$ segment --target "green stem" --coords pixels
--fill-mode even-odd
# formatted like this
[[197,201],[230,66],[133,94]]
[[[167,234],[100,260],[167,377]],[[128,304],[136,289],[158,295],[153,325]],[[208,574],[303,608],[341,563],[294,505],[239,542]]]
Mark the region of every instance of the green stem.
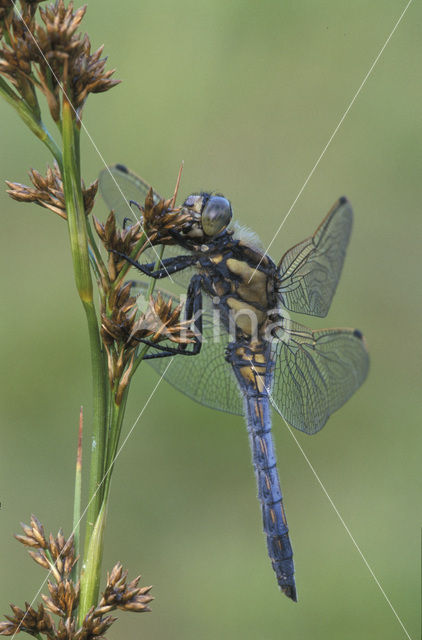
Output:
[[[80,531],[81,509],[82,474],[82,446],[83,424],[83,409],[81,406],[79,422],[78,443],[75,476],[74,505],[73,520],[74,543],[75,553],[76,558],[80,555]],[[72,570],[72,579],[76,584],[77,578],[77,565],[76,563]]]
[[94,526],[88,547],[85,554],[84,569],[84,575],[81,581],[81,589],[78,615],[79,625],[81,626],[84,619],[89,610],[92,606],[97,604],[100,584],[100,574],[104,542],[104,537],[107,509],[107,501],[104,500]]
[[[63,106],[63,182],[76,284],[87,318],[90,345],[93,386],[93,418],[89,488],[89,496],[83,566],[80,585],[85,589],[84,593],[91,599],[89,607],[96,603],[97,587],[92,588],[92,576],[86,573],[88,553],[101,559],[102,550],[92,550],[91,537],[102,507],[102,485],[104,466],[107,390],[105,359],[101,346],[98,324],[93,299],[93,291],[89,261],[87,225],[79,173],[80,160],[74,156],[78,153],[79,145],[75,145],[73,115],[70,105],[64,99]],[[97,565],[98,575],[94,581],[98,586],[100,566]],[[87,579],[91,583],[87,592],[84,584]],[[98,540],[102,543],[102,535]]]
[[107,499],[109,494],[112,473],[114,468],[114,461],[118,448],[125,412],[129,388],[129,384],[125,390],[120,405],[117,405],[114,401],[114,393],[113,395],[110,424],[109,441],[107,460],[106,475],[104,491],[105,499]]
[[30,129],[48,148],[58,163],[60,170],[62,169],[62,155],[60,150],[56,143],[44,125],[41,119],[36,116],[23,99],[19,97],[3,78],[0,78],[0,95],[13,107],[24,122]]
[[89,539],[101,505],[103,489],[101,484],[103,479],[106,429],[107,384],[105,378],[105,363],[101,347],[95,310],[94,306],[84,302],[83,303],[87,318],[91,351],[91,361],[93,380],[93,426],[91,440],[91,454],[89,488],[89,496],[90,504],[87,511],[87,517],[85,545],[89,545]]
[[107,269],[102,258],[101,254],[99,250],[89,221],[87,221],[87,230],[88,234],[89,244],[95,257],[96,263],[96,268],[101,274],[103,277],[107,273]]

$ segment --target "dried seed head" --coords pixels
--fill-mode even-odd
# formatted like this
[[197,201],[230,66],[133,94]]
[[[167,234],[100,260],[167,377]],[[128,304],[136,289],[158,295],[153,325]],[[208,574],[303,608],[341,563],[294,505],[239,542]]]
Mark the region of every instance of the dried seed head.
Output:
[[109,381],[112,388],[119,382],[118,391],[119,399],[129,382],[135,354],[141,340],[146,339],[155,343],[165,340],[187,345],[193,342],[194,334],[189,328],[190,321],[180,321],[182,305],[174,307],[172,298],[166,301],[159,293],[156,298],[151,297],[146,311],[140,314],[136,303],[136,299],[130,295],[131,281],[116,287],[108,296],[107,308],[103,306],[101,312],[101,334],[108,356]]
[[[67,618],[66,620],[60,619],[57,628],[57,630],[54,636],[55,640],[75,640],[76,636],[75,629],[76,631],[76,620],[73,618]],[[80,635],[80,639],[88,640],[89,636]]]
[[159,342],[163,340],[168,340],[180,344],[189,344],[193,342],[194,334],[189,328],[190,321],[179,320],[183,306],[181,303],[174,308],[172,299],[165,300],[162,295],[158,292],[155,298],[151,297],[148,309],[139,317],[134,325],[130,338],[138,343],[140,339],[148,338],[152,342]]
[[[139,222],[128,228],[124,229],[118,226],[115,217],[114,212],[110,212],[105,224],[100,223],[94,216],[93,219],[96,232],[104,246],[109,252],[116,251],[129,255],[131,254],[141,239],[143,235]],[[121,258],[114,254],[113,259],[114,263],[123,262]]]
[[[34,202],[39,205],[52,211],[65,219],[67,218],[62,178],[57,163],[54,163],[53,169],[48,166],[45,179],[36,169],[31,169],[29,173],[30,180],[34,186],[30,187],[22,184],[6,181],[8,188],[7,192],[11,198],[21,202]],[[82,182],[82,189],[85,211],[88,216],[93,207],[98,187],[98,181],[94,181],[87,189]]]
[[49,581],[48,586],[50,597],[43,595],[41,595],[47,608],[53,613],[63,618],[71,616],[73,611],[77,608],[79,600],[79,594],[80,590],[79,583],[75,585],[72,580],[66,578],[55,585]]
[[[186,209],[171,209],[171,199],[166,200],[161,199],[158,203],[154,203],[153,191],[151,188],[145,200],[145,205],[140,207],[140,221],[124,229],[118,225],[115,218],[114,211],[110,213],[105,224],[100,223],[97,219],[94,219],[95,229],[106,249],[110,252],[116,252],[130,256],[137,247],[139,256],[152,245],[163,244],[174,244],[175,240],[171,232],[182,232],[192,224],[193,220],[192,213]],[[118,273],[126,261],[115,254],[111,257]],[[143,244],[139,246],[140,241],[144,238]]]
[[97,638],[103,638],[105,633],[117,619],[111,616],[106,616],[104,619],[93,606],[84,619],[81,628],[76,631],[76,633],[72,636],[72,640],[89,640]]
[[120,283],[116,288],[112,290],[108,298],[107,304],[109,313],[104,306],[101,311],[102,329],[102,337],[105,344],[110,345],[114,342],[119,342],[126,343],[134,325],[135,317],[137,312],[136,299],[130,295],[131,282],[127,283]]
[[14,616],[5,616],[8,622],[4,622],[0,623],[0,635],[12,635],[21,631],[28,633],[29,635],[36,636],[41,633],[54,638],[55,632],[54,625],[50,615],[45,610],[43,604],[39,604],[37,611],[26,602],[25,605],[25,611],[11,604],[11,608],[13,612]]
[[70,575],[71,571],[77,560],[75,556],[74,540],[72,535],[66,540],[60,530],[55,540],[50,533],[49,542],[49,550],[53,560],[54,564],[62,579]]
[[[30,556],[40,565],[51,570],[55,579],[59,582],[69,577],[73,567],[76,562],[73,535],[66,539],[61,530],[55,539],[51,533],[47,539],[40,521],[32,514],[30,526],[21,524],[25,535],[15,535],[16,539],[26,546],[31,547]],[[46,551],[48,551],[52,559],[53,563],[47,558]],[[37,549],[40,551],[32,551],[32,549]]]
[[31,514],[30,526],[29,526],[21,522],[21,526],[25,534],[24,536],[20,535],[15,535],[15,538],[19,540],[23,544],[35,548],[44,549],[48,548],[48,544],[45,536],[44,529],[42,525],[35,515]]
[[[127,583],[127,574],[118,563],[108,576],[106,588],[97,606],[91,607],[79,628],[76,615],[79,602],[80,583],[75,584],[65,570],[52,572],[56,582],[48,582],[48,595],[42,594],[43,603],[34,608],[27,601],[23,610],[11,603],[12,616],[6,616],[6,620],[0,623],[0,635],[13,636],[21,631],[38,638],[43,635],[49,640],[100,640],[116,620],[109,612],[118,609],[132,611],[149,611],[148,603],[153,599],[149,594],[151,587],[138,587],[140,576]],[[64,567],[67,558],[72,558],[74,553],[72,536],[67,540],[60,529],[55,539],[51,534],[47,539],[40,521],[32,515],[30,525],[22,525],[25,535],[20,537],[31,541],[31,545],[36,544],[40,545],[39,550],[30,552],[32,556],[37,556],[37,562],[48,551],[57,567]],[[58,616],[59,620],[56,627],[50,614]],[[51,561],[44,568],[52,568]],[[59,563],[64,557],[64,563]]]
[[[190,321],[181,320],[182,305],[174,306],[172,298],[165,300],[160,293],[148,301],[146,310],[140,308],[135,297],[131,295],[132,281],[126,282],[120,281],[106,291],[101,308],[101,337],[107,353],[109,384],[113,390],[115,402],[119,404],[130,381],[136,356],[140,343],[144,340],[155,343],[167,340],[179,344],[189,345],[194,341],[194,334],[190,329]],[[112,267],[115,273],[119,271],[119,265],[115,265],[111,253],[109,268],[110,282],[116,278],[111,275]],[[107,224],[105,228],[97,222],[99,232],[105,239],[107,235]],[[111,216],[108,222],[113,232],[119,233],[112,224],[115,216]]]
[[154,598],[148,594],[152,587],[137,587],[141,576],[139,576],[127,584],[127,578],[128,572],[124,571],[121,564],[117,563],[110,574],[107,577],[107,585],[97,608],[95,612],[106,612],[114,609],[118,609],[142,612],[150,611],[148,605]]
[[5,18],[2,23],[2,33],[7,32],[7,44],[3,41],[3,45],[0,49],[0,74],[11,83],[11,84],[34,111],[38,116],[39,112],[38,102],[35,93],[35,86],[33,78],[31,75],[32,69],[31,61],[33,54],[34,41],[31,34],[35,27],[35,22],[33,18],[33,11],[23,9],[20,15],[12,11],[5,14]]
[[161,199],[158,203],[154,203],[154,193],[151,187],[146,197],[144,206],[142,209],[142,221],[144,229],[152,244],[175,244],[174,238],[171,234],[170,231],[182,232],[186,227],[190,226],[193,220],[192,214],[186,209],[172,208],[172,199]]
[[77,30],[86,12],[86,6],[74,11],[72,2],[66,7],[63,0],[56,0],[56,2],[44,8],[40,8],[40,16],[44,24],[36,26],[36,37],[43,56],[39,55],[36,61],[38,74],[44,93],[49,93],[50,110],[55,114],[59,111],[60,91],[59,82],[64,87],[72,105],[80,117],[83,106],[89,93],[96,93],[106,91],[116,85],[120,81],[110,79],[115,70],[109,71],[104,70],[106,59],[101,59],[102,47],[92,54],[90,40],[86,34],[82,36]]
[[62,93],[64,89],[79,119],[88,94],[106,91],[116,85],[118,81],[111,78],[113,71],[105,71],[106,58],[101,58],[103,47],[91,54],[91,44],[88,36],[77,32],[86,11],[86,6],[74,11],[72,1],[66,7],[63,0],[57,0],[53,3],[39,9],[39,14],[42,24],[36,22],[34,16],[40,0],[21,1],[21,12],[13,12],[13,3],[1,0],[0,5],[0,17],[2,28],[7,34],[7,41],[0,50],[0,74],[9,81],[39,116],[39,110],[35,92],[36,87],[44,93],[51,115],[56,122],[60,121]]

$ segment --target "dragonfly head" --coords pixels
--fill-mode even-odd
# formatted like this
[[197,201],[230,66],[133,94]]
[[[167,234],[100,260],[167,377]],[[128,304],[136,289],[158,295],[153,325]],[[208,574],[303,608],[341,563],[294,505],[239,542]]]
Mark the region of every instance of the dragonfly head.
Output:
[[197,214],[197,219],[198,225],[188,235],[199,237],[201,234],[211,238],[216,236],[222,232],[230,223],[232,216],[232,211],[230,201],[222,195],[214,195],[207,193],[191,194],[185,201],[183,206]]

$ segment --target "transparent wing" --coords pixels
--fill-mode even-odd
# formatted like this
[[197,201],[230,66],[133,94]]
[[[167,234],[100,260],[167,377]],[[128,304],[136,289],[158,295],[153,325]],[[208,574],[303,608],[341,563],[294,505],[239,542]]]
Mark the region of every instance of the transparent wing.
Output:
[[[192,277],[198,271],[193,267],[189,267],[172,274],[170,280],[183,288],[185,293]],[[176,257],[185,255],[189,252],[177,245],[164,245],[163,259]],[[157,259],[156,250],[149,248],[142,253],[141,258],[142,263],[156,263]]]
[[365,380],[369,366],[369,357],[362,334],[358,330],[348,329],[326,329],[313,331],[297,323],[288,322],[283,328],[282,339],[274,342],[273,353],[275,364],[272,396],[274,408],[294,427],[309,434],[319,431],[333,412],[340,408]]
[[339,280],[352,227],[353,213],[350,205],[345,198],[340,198],[311,237],[296,245],[286,252],[279,265],[281,278],[280,299],[284,307],[292,311],[322,317],[326,316]]
[[[225,359],[225,349],[230,339],[230,334],[226,332],[220,323],[215,321],[212,302],[204,295],[203,326],[203,341],[200,353],[194,356],[177,355],[172,357],[172,361],[164,376],[165,380],[192,399],[211,408],[238,415],[243,415],[243,406],[241,394],[231,367]],[[158,358],[146,361],[162,376],[169,362],[169,358]],[[145,296],[146,287],[141,283],[137,284],[135,291]],[[160,292],[167,301],[172,295],[160,289]]]
[[[137,209],[129,204],[131,200],[137,202],[143,206],[147,193],[151,187],[144,180],[133,173],[123,165],[117,164],[101,171],[99,175],[99,190],[109,209],[114,211],[117,220],[121,225],[134,224],[139,217]],[[154,190],[154,202],[160,201],[160,196]]]
[[[114,211],[117,220],[121,226],[129,226],[137,221],[140,217],[137,207],[130,205],[130,201],[134,201],[143,206],[147,194],[151,187],[148,183],[121,164],[116,164],[101,171],[99,175],[99,189],[102,197],[110,210]],[[183,287],[187,287],[194,272],[191,268],[172,276],[172,280]],[[163,258],[174,257],[187,254],[184,249],[175,245],[165,247]],[[156,263],[158,249],[149,248],[142,254],[141,263]],[[154,201],[158,202],[162,197],[153,189]]]

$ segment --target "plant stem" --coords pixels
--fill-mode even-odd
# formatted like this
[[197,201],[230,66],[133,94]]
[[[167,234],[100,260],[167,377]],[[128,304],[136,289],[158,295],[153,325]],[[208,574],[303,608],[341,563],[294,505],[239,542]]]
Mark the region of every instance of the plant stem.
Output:
[[112,474],[114,467],[114,462],[117,451],[126,408],[127,400],[129,389],[129,384],[125,390],[120,405],[117,405],[114,401],[114,393],[113,396],[110,421],[110,426],[108,452],[106,466],[105,470],[107,475],[105,480],[104,495],[106,501],[108,498]]
[[[76,284],[87,318],[90,344],[93,387],[93,418],[89,488],[89,503],[87,518],[84,553],[84,562],[82,570],[81,585],[87,598],[91,598],[88,608],[94,604],[98,595],[100,566],[96,564],[97,576],[85,575],[89,553],[91,560],[94,555],[101,560],[102,549],[92,549],[91,538],[99,516],[102,503],[102,484],[104,469],[107,394],[108,388],[106,380],[104,354],[101,347],[98,325],[93,298],[93,291],[89,261],[87,226],[79,171],[80,159],[75,157],[79,152],[79,144],[75,144],[75,132],[73,120],[73,111],[65,98],[63,105],[63,182]],[[102,544],[102,535],[97,540]],[[84,584],[88,579],[89,585]]]
[[[74,542],[75,554],[77,558],[80,554],[80,531],[81,509],[82,472],[82,446],[83,424],[83,408],[81,407],[80,411],[78,441],[76,465],[75,478],[74,503],[73,522]],[[76,563],[72,570],[72,578],[76,583],[77,579],[77,565]]]
[[107,270],[95,240],[92,230],[91,226],[87,220],[87,228],[89,243],[89,247],[90,245],[96,263],[95,268],[97,272],[97,275],[104,277],[105,274],[107,274]]
[[78,617],[80,627],[89,610],[92,606],[97,604],[99,591],[100,577],[100,572],[103,552],[105,527],[107,508],[107,502],[105,499],[102,504],[94,526],[88,547],[85,551],[84,566],[84,576],[81,582],[81,590]]

